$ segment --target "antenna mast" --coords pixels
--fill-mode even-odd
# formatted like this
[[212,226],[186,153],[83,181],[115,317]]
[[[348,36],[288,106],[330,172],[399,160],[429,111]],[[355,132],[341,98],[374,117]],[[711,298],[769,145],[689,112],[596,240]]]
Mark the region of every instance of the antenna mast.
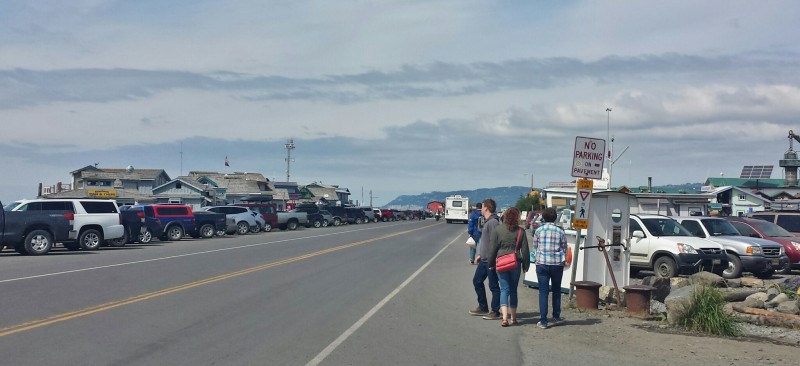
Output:
[[287,164],[286,177],[286,182],[290,182],[290,164],[294,159],[291,158],[291,150],[295,149],[295,144],[293,143],[293,139],[289,139],[285,145],[285,147],[287,151],[287,156],[286,160]]

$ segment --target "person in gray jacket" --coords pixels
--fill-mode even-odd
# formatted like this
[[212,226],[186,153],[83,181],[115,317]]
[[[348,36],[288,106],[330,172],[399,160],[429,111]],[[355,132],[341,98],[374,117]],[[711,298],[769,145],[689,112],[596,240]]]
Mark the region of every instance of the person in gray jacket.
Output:
[[[496,204],[494,200],[490,199],[485,199],[482,203],[482,214],[486,220],[483,228],[481,237],[486,239],[480,241],[477,245],[478,254],[475,259],[477,265],[473,279],[473,283],[478,301],[478,308],[469,311],[470,315],[481,316],[488,320],[496,320],[501,318],[500,309],[500,289],[497,274],[495,270],[489,270],[489,267],[494,267],[494,264],[489,265],[488,258],[491,253],[490,251],[494,244],[488,238],[492,238],[492,232],[499,223],[497,215],[495,214]],[[485,286],[484,281],[488,278],[488,287],[492,293],[491,310],[488,306]]]
[[[490,256],[487,261],[491,267],[495,266],[497,257],[513,253],[517,256],[518,264],[517,268],[502,272],[497,272],[500,288],[500,307],[502,315],[501,327],[517,324],[517,309],[518,301],[517,290],[520,277],[522,272],[528,272],[530,265],[530,251],[525,231],[518,225],[520,218],[520,211],[516,208],[512,207],[503,214],[503,225],[498,225],[492,232],[490,242],[494,245],[490,249]],[[490,271],[497,268],[489,268]]]

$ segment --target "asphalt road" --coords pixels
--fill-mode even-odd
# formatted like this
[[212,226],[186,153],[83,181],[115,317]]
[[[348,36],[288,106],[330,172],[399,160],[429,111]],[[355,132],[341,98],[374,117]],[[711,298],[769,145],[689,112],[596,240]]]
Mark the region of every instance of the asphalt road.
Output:
[[[478,330],[491,322],[493,333],[502,334],[496,323],[464,315],[474,302],[470,282],[472,267],[466,263],[465,226],[429,220],[344,226],[211,239],[134,245],[91,252],[69,252],[59,248],[43,257],[23,257],[7,250],[0,254],[0,287],[3,311],[0,317],[0,352],[8,365],[244,365],[439,364],[519,364],[521,355],[511,331],[498,343],[491,334]],[[492,353],[481,346],[492,340]]]

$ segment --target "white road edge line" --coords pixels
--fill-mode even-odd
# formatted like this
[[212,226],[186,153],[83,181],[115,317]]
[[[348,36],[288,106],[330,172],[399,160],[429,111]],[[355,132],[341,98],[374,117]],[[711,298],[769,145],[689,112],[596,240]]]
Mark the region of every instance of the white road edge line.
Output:
[[338,235],[355,232],[385,228],[385,226],[380,227],[356,229],[352,230],[301,237],[284,239],[267,242],[249,244],[232,247],[208,250],[204,251],[156,258],[106,265],[64,271],[48,273],[37,275],[0,280],[0,284],[4,283],[35,279],[38,278],[55,276],[74,273],[118,267],[159,261],[193,256],[197,255],[208,254],[227,251],[261,246],[314,238]]
[[305,366],[317,366],[353,334],[385,305],[421,273],[451,245],[464,234],[460,233],[453,240],[446,245],[428,261],[382,300],[377,304],[362,317],[311,360]]

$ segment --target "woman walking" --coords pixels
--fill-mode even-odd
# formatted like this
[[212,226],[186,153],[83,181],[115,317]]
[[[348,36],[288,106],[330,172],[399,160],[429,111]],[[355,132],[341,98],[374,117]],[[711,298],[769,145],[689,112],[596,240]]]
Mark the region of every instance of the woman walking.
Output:
[[[501,327],[517,324],[517,308],[518,302],[517,289],[521,273],[528,271],[530,264],[530,252],[526,235],[523,229],[519,227],[520,211],[515,208],[510,208],[503,215],[503,225],[498,225],[487,242],[491,247],[491,255],[487,262],[494,267],[498,257],[509,254],[516,255],[517,265],[509,270],[497,270],[500,287],[500,302],[502,317]],[[496,268],[489,268],[494,271]]]

